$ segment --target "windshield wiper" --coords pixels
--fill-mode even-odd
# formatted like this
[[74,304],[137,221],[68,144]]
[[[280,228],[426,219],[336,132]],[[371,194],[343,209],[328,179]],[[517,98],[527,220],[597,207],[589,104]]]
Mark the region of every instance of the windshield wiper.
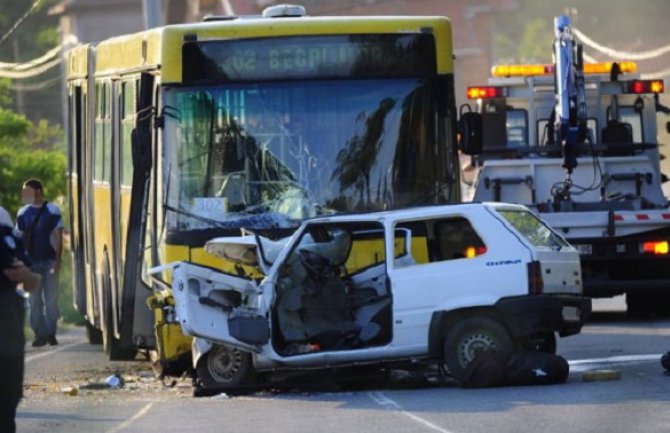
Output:
[[166,203],[164,206],[164,210],[174,212],[180,215],[183,215],[196,220],[214,225],[218,227],[224,228],[226,227],[222,226],[223,222],[209,218],[178,208],[172,206]]

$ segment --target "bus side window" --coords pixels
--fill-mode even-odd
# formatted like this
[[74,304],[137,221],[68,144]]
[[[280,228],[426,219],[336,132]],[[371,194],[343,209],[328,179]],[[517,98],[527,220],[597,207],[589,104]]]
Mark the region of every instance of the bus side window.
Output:
[[130,187],[132,183],[132,175],[133,171],[132,158],[132,148],[131,139],[132,131],[135,125],[136,97],[136,79],[122,82],[121,91],[121,102],[120,106],[121,112],[121,131],[120,135],[121,143],[121,185],[125,187]]

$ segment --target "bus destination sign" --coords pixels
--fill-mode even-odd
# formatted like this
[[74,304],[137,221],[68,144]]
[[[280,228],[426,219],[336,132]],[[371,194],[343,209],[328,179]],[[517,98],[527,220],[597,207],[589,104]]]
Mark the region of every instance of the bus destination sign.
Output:
[[300,36],[220,41],[186,42],[183,48],[183,82],[205,82],[332,78],[399,77],[426,77],[436,74],[436,54],[433,34],[384,34],[380,35],[348,35]]

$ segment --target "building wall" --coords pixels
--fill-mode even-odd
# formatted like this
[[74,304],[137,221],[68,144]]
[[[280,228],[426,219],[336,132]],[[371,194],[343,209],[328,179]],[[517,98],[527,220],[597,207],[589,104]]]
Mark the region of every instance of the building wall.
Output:
[[50,10],[51,14],[60,16],[62,34],[64,38],[73,34],[82,43],[97,42],[115,36],[140,31],[144,28],[143,7],[143,0],[66,0],[55,6]]
[[465,102],[465,93],[467,86],[486,84],[489,77],[493,56],[491,49],[493,33],[493,13],[518,7],[515,0],[342,0],[336,2],[326,2],[322,0],[304,0],[299,3],[305,6],[309,15],[441,15],[449,17],[452,23],[453,41],[455,60],[455,91],[458,105]]
[[134,8],[115,9],[111,9],[102,14],[101,11],[85,10],[77,14],[73,21],[74,30],[80,42],[98,42],[113,36],[137,32],[143,30],[144,26],[144,21],[141,7],[132,7]]

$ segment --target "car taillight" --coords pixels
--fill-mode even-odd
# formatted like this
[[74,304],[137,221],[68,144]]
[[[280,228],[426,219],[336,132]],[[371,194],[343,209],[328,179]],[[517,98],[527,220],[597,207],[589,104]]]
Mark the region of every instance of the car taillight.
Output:
[[527,264],[528,276],[528,286],[529,294],[534,295],[542,294],[543,292],[544,285],[542,277],[542,272],[541,263],[538,261],[533,261]]
[[640,252],[645,254],[664,255],[668,254],[670,251],[670,244],[666,241],[652,241],[648,242],[640,243]]

